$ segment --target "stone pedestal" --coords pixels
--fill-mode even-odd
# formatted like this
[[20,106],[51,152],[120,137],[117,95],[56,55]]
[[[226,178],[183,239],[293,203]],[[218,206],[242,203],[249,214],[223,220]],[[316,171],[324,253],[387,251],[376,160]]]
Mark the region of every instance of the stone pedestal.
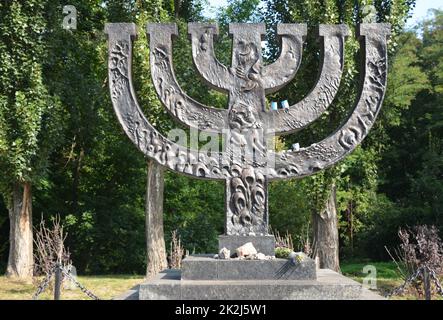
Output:
[[295,265],[285,259],[261,260],[229,260],[215,259],[208,255],[189,256],[182,261],[182,270],[164,270],[153,279],[145,282],[116,299],[163,300],[341,300],[366,299],[375,300],[384,298],[364,288],[360,284],[329,269],[316,269],[314,261],[308,257]]
[[215,259],[204,255],[188,256],[182,261],[181,280],[316,280],[316,270],[315,261],[309,258],[295,264],[286,259],[256,260]]
[[219,235],[219,250],[224,247],[230,250],[232,255],[238,247],[240,247],[248,242],[252,242],[257,251],[266,255],[267,256],[275,256],[275,239],[273,235],[257,236],[248,236],[226,235]]
[[[319,269],[317,273],[317,280],[311,280],[194,280],[182,280],[180,270],[165,270],[154,279],[141,284],[135,289],[138,293],[137,298],[141,300],[260,300],[380,300],[384,298],[364,288],[360,284],[329,269]],[[135,299],[137,295],[129,291],[127,299]]]

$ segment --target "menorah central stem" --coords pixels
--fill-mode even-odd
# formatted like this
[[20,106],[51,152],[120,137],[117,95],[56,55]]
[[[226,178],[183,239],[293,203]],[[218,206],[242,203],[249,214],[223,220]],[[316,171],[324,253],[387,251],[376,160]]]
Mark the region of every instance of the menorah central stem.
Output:
[[262,116],[265,111],[265,91],[262,76],[261,36],[265,32],[257,25],[251,25],[247,28],[236,24],[230,24],[230,31],[233,35],[233,52],[231,72],[233,76],[233,84],[229,92],[229,114],[228,118],[229,128],[226,138],[225,152],[229,157],[231,176],[226,181],[226,216],[225,235],[220,237],[220,247],[226,247],[231,250],[248,242],[252,242],[259,251],[269,255],[274,255],[274,238],[268,235],[268,205],[267,182],[265,174],[267,163],[266,129],[263,122]]
[[268,235],[268,200],[266,172],[267,158],[266,133],[263,128],[260,112],[256,109],[264,95],[264,90],[258,85],[246,93],[241,91],[230,95],[230,102],[229,119],[230,129],[227,134],[225,152],[229,157],[231,177],[226,179],[226,214],[225,235],[220,237],[220,248],[226,247],[231,250],[251,241],[259,251],[268,255],[274,255],[274,237]]
[[226,205],[227,209],[226,224],[226,234],[231,235],[250,236],[263,235],[267,235],[268,231],[268,212],[267,182],[265,176],[258,170],[250,166],[251,167],[239,168],[238,171],[234,169],[235,177],[226,180]]
[[267,183],[265,175],[267,163],[266,133],[263,129],[262,121],[257,107],[261,99],[260,93],[265,94],[258,84],[250,91],[231,94],[230,99],[229,122],[230,128],[227,133],[226,138],[225,152],[229,157],[230,171],[231,175],[226,181],[226,234],[231,235],[251,236],[258,235],[266,235],[268,227],[267,192]]
[[225,235],[220,236],[219,241],[219,249],[225,247],[233,251],[240,246],[248,242],[252,242],[254,246],[258,251],[268,255],[274,255],[274,245],[275,241],[273,236],[268,234],[268,204],[267,181],[265,176],[258,169],[251,166],[242,168],[233,167],[236,176],[226,180],[226,210]]

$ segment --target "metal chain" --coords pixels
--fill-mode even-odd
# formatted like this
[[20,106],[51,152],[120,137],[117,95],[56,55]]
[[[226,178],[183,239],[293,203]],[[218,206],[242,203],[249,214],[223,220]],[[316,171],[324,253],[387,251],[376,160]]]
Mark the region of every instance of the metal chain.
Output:
[[39,296],[49,285],[50,281],[53,276],[54,273],[57,266],[54,266],[49,272],[45,279],[41,282],[37,289],[37,290],[33,296],[32,300],[37,300]]
[[428,270],[432,279],[434,280],[434,283],[436,287],[438,293],[442,296],[443,296],[443,289],[441,284],[434,270],[428,267],[427,268]]
[[417,269],[415,273],[411,276],[400,286],[396,288],[390,293],[385,297],[390,297],[394,295],[398,295],[402,293],[405,289],[408,284],[412,283],[420,274],[424,272],[425,268],[428,271],[431,277],[434,281],[438,293],[443,296],[443,289],[441,284],[434,270],[429,267],[426,265]]
[[37,300],[38,296],[49,286],[50,281],[54,274],[57,268],[59,268],[62,273],[66,278],[70,280],[84,293],[89,297],[95,300],[101,300],[89,290],[87,289],[73,277],[72,276],[66,269],[59,265],[55,265],[49,272],[47,276],[38,287],[36,292],[33,296],[33,300]]
[[405,289],[407,285],[411,283],[419,276],[422,271],[423,267],[421,267],[417,269],[415,273],[406,280],[405,281],[402,285],[396,288],[390,293],[385,296],[388,297],[388,298],[394,295],[398,295],[402,293]]
[[89,290],[86,288],[79,282],[67,271],[63,268],[61,268],[62,273],[66,276],[65,277],[72,281],[76,286],[80,288],[80,290],[84,293],[89,297],[94,300],[101,300]]

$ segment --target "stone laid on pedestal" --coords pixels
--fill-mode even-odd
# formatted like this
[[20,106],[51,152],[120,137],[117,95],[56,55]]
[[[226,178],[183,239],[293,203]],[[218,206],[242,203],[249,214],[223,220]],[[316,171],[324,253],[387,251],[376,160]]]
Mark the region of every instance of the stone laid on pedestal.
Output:
[[253,245],[252,242],[247,242],[247,243],[236,249],[236,256],[239,257],[256,256],[258,253],[256,249]]
[[219,250],[226,248],[230,250],[231,254],[236,252],[236,249],[244,245],[249,242],[251,242],[257,251],[257,252],[262,253],[267,256],[275,256],[275,239],[273,235],[257,236],[249,236],[227,235],[219,235]]
[[290,260],[286,259],[259,260],[215,259],[211,256],[203,255],[187,256],[182,262],[182,268],[181,279],[184,280],[274,280],[316,280],[316,270],[315,261],[307,257],[303,261],[293,264]]

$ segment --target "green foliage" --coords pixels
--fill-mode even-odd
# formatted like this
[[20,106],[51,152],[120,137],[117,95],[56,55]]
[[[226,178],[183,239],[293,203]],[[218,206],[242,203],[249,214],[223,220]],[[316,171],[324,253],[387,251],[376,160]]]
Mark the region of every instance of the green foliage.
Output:
[[[442,193],[443,188],[442,179],[442,128],[441,124],[442,114],[441,108],[443,97],[439,89],[443,79],[441,71],[443,67],[443,52],[441,44],[443,15],[443,11],[434,11],[434,17],[423,22],[423,39],[407,35],[404,44],[410,54],[411,46],[415,46],[416,57],[411,61],[416,61],[414,69],[419,91],[407,109],[402,110],[398,120],[399,125],[388,128],[386,133],[390,142],[381,158],[382,178],[380,185],[380,191],[385,193],[388,201],[393,201],[384,211],[379,211],[383,218],[374,219],[374,232],[378,232],[378,237],[374,237],[373,241],[379,246],[383,243],[396,243],[395,235],[398,228],[420,224],[434,224],[442,230],[442,206],[443,202]],[[425,76],[416,71],[417,66]]]
[[373,149],[369,149],[365,150],[361,147],[357,147],[355,151],[349,155],[346,161],[344,161],[340,167],[341,171],[341,177],[337,182],[337,210],[339,213],[339,225],[341,246],[342,256],[346,258],[348,255],[359,254],[354,249],[354,241],[355,234],[361,233],[367,226],[373,212],[373,206],[377,196],[376,191],[378,184],[378,170],[377,161],[378,153]]
[[231,22],[239,23],[254,22],[258,22],[260,19],[260,17],[257,6],[260,4],[261,0],[228,0],[228,4],[226,8],[221,9],[218,13],[217,20],[224,26]]
[[399,40],[400,44],[396,55],[391,60],[391,64],[388,84],[384,108],[382,113],[383,125],[388,126],[397,126],[401,125],[400,121],[402,111],[409,108],[412,102],[420,91],[424,90],[429,88],[429,83],[427,75],[423,71],[419,64],[418,52],[420,45],[420,41],[413,32],[409,32],[402,35]]
[[51,26],[50,41],[51,48],[48,59],[51,63],[46,74],[51,90],[58,93],[67,116],[63,124],[64,142],[51,157],[51,165],[49,175],[39,192],[35,193],[34,215],[38,217],[42,213],[48,216],[60,214],[63,218],[68,234],[67,245],[70,249],[74,263],[80,272],[104,273],[142,271],[145,261],[144,238],[144,202],[146,163],[134,146],[130,144],[119,126],[113,111],[105,81],[107,73],[107,48],[105,38],[102,34],[105,21],[124,21],[132,17],[132,9],[126,3],[112,2],[108,11],[99,5],[100,1],[72,1],[79,13],[78,29],[72,31],[62,30],[60,22],[63,18],[61,5],[51,7],[48,17]]
[[10,206],[10,199],[11,189],[14,183],[33,182],[38,183],[40,178],[46,173],[47,159],[53,147],[60,139],[59,124],[62,118],[58,96],[51,94],[44,80],[44,68],[49,48],[45,31],[48,26],[44,16],[51,1],[31,1],[24,2],[10,1],[0,3],[0,18],[2,22],[0,26],[0,91],[0,170],[2,174],[0,178],[0,191],[6,200],[6,204]]
[[218,182],[192,179],[173,173],[167,173],[166,178],[164,212],[165,234],[167,246],[169,246],[171,232],[176,229],[186,250],[190,252],[201,253],[218,252],[218,235],[223,234],[224,222],[224,187],[222,183]]
[[281,247],[277,247],[275,250],[275,257],[277,258],[288,259],[291,252],[292,251],[288,248]]
[[[303,235],[304,237],[303,231],[309,227],[310,215],[309,204],[305,201],[306,197],[306,191],[304,182],[296,180],[289,180],[285,181],[276,181],[271,183],[269,189],[269,209],[270,225],[273,230],[277,230],[282,234],[290,233],[295,241],[300,240],[299,236]],[[294,243],[295,247],[300,243]]]

